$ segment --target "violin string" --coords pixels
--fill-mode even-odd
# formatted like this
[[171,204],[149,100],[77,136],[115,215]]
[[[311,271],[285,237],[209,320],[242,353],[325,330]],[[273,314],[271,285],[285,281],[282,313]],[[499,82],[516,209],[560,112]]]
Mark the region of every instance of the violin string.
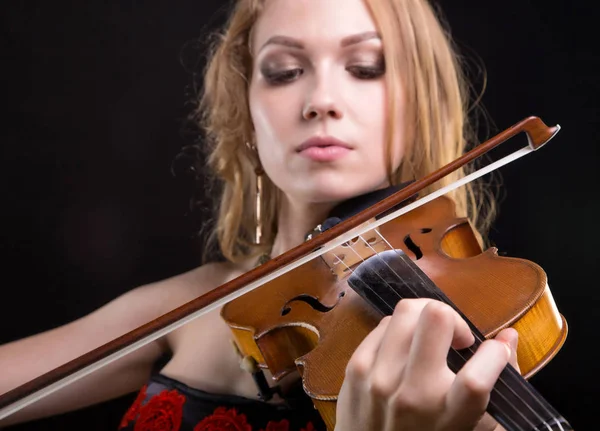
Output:
[[[337,259],[341,263],[366,286],[370,286],[346,264],[341,258],[334,254]],[[376,271],[372,272],[395,294],[399,296],[389,283]],[[393,311],[393,309],[375,290],[371,289],[369,290],[380,299],[390,309],[390,315]],[[523,418],[534,430],[535,426],[530,422],[520,413],[516,407],[512,405],[509,401],[505,399],[509,405],[515,409]],[[358,256],[362,263],[366,262],[359,253],[355,249],[349,242],[349,249]],[[398,274],[382,259],[384,263],[396,276],[396,277],[404,282],[403,278]],[[497,408],[496,404],[490,399],[489,404]],[[518,424],[511,417],[511,421],[515,423],[515,426],[521,429]],[[360,235],[359,237],[371,248],[368,242],[364,240]],[[379,253],[375,251],[375,255],[379,257]],[[408,286],[411,286],[407,283],[404,283]],[[500,395],[504,398],[501,392]],[[414,292],[416,297],[416,292]],[[461,354],[462,359],[464,359]]]
[[[429,291],[443,302],[443,299],[431,285],[432,283],[435,288],[435,284],[427,277],[423,278],[422,274],[413,267],[414,263],[410,260],[406,254],[402,254],[392,247],[390,243],[378,231],[377,233],[393,252],[395,252],[403,261],[407,262],[407,266],[411,269],[416,276],[418,276]],[[506,388],[530,410],[543,424],[549,431],[553,431],[551,427],[537,411],[509,385],[500,376],[498,382]],[[525,389],[529,392],[529,395],[535,399],[543,410],[550,415],[561,429],[563,428],[557,421],[550,410],[548,410],[542,402],[531,392],[529,387],[525,385]],[[531,424],[523,415],[520,410],[515,407],[503,394],[494,387],[493,391],[499,395],[512,407],[518,412],[518,414]],[[398,277],[402,279],[383,259],[381,259],[386,266]],[[484,341],[477,334],[473,333],[476,340],[480,342]],[[464,357],[459,351],[455,350],[456,353],[466,362]],[[473,349],[469,346],[468,351],[474,353]],[[371,248],[374,253],[378,255],[378,254],[375,250]]]
[[[413,261],[407,262],[409,259],[407,255],[398,252],[376,228],[375,233],[386,243],[387,247],[401,258],[413,272],[417,276],[421,279],[423,283],[439,300],[443,301],[435,289],[431,288],[430,283],[434,283],[428,278],[424,279],[419,271],[415,270]],[[509,385],[500,376],[498,381],[504,385],[507,389],[513,393],[515,397],[521,401],[537,418],[543,422],[543,425],[547,427],[549,431],[553,431],[550,426],[528,402],[523,398]],[[561,431],[564,431],[563,427],[554,416],[550,410],[533,394],[528,386],[524,386],[530,396],[534,398],[542,409],[551,416],[554,421]],[[494,388],[494,390],[526,420],[522,413],[505,398],[503,394]],[[384,261],[386,260],[379,258],[395,275],[399,279],[403,281],[402,277],[398,274]],[[370,244],[361,237],[367,246],[379,257],[379,254]],[[478,342],[484,342],[475,332],[473,335]],[[456,351],[464,361],[465,357],[458,351]],[[405,283],[413,293],[416,293],[412,289],[409,284]],[[468,350],[472,353],[475,352],[469,346]]]
[[[551,431],[550,427],[542,417],[529,405],[500,377],[499,381],[529,408],[538,419],[543,422],[546,427]],[[497,392],[497,394],[505,400],[507,404],[514,408],[519,415],[533,427],[534,426],[504,395],[495,388],[493,390]],[[411,288],[409,283],[406,283],[402,277],[382,259],[380,259],[398,279],[402,281],[411,291],[416,296],[418,296],[415,291]],[[425,286],[429,287],[428,285],[430,281],[429,279],[425,280],[418,271],[415,270],[412,266],[410,261],[407,265],[409,266],[415,275],[419,277]],[[397,252],[382,235],[378,232],[382,239],[388,246],[393,251],[406,262],[407,257]],[[397,292],[391,287],[381,275],[374,271],[384,284],[388,286],[393,293],[399,296]],[[371,247],[370,243],[361,237],[359,238],[373,251],[375,255],[379,256],[379,253]],[[364,260],[356,250],[350,245],[350,249],[364,262]],[[436,292],[435,290],[430,288],[430,291],[441,300],[444,301]],[[460,352],[456,351],[455,352],[466,362],[465,358]],[[385,301],[375,292],[371,288],[371,292],[375,293],[385,304]],[[482,340],[475,334],[473,334],[476,339],[481,342]],[[472,353],[475,353],[469,346],[468,350]],[[343,261],[342,263],[351,271],[352,271]],[[557,421],[557,425],[562,429],[561,425]],[[368,284],[361,280],[365,284],[368,288]],[[490,404],[494,405],[492,401],[490,399]],[[539,404],[544,408],[543,404]],[[551,412],[547,412],[552,416]],[[552,419],[556,422],[556,418]],[[340,261],[342,260],[338,257]]]
[[[517,414],[523,418],[527,422],[531,429],[535,429],[535,425],[525,417],[519,409],[514,405],[500,392],[494,387],[492,390],[496,392],[508,405],[514,409]],[[361,238],[369,248],[371,248],[377,257],[388,267],[390,271],[410,289],[415,296],[418,296],[415,291],[411,288],[409,283],[406,283],[401,275],[400,275],[383,260],[379,257],[379,253],[370,247],[369,243],[362,238]],[[393,288],[377,271],[373,271],[394,294],[400,296]],[[550,427],[546,423],[544,419],[539,416],[536,411],[530,408],[532,411],[549,429],[551,431]],[[364,260],[356,250],[350,245],[351,250],[364,262]],[[458,351],[454,350],[461,358],[465,363],[466,361],[464,356]],[[516,423],[512,418],[507,417],[510,421],[514,423],[517,428],[521,429],[518,423]],[[494,407],[499,408],[490,398],[489,404]],[[416,275],[423,280],[420,274],[411,267],[411,268]],[[472,353],[475,353],[469,346],[468,350]],[[382,298],[371,289],[371,292],[375,293],[381,300]],[[504,384],[508,389],[512,390],[509,385]],[[520,399],[519,395],[513,392],[518,399]],[[369,285],[361,280],[367,287]],[[476,339],[478,339],[477,335],[473,334]],[[345,263],[343,264],[352,271]],[[389,245],[385,239],[383,240]],[[499,380],[503,381],[500,377]],[[392,251],[396,251],[393,248]]]
[[[545,424],[549,431],[551,430],[546,421],[513,390],[511,386],[506,383],[500,375],[497,383],[501,384],[511,392],[517,399],[521,400],[538,419]],[[413,272],[413,274],[420,278],[422,283],[429,291],[431,293],[441,301],[444,302],[443,298],[429,285],[431,280],[427,278],[423,278],[422,274],[412,266],[412,260],[406,264]],[[528,423],[529,426],[533,429],[535,428],[534,424],[500,391],[499,391],[496,386],[491,389],[504,400],[508,406],[512,407],[519,416]],[[387,264],[386,260],[380,259],[397,278],[403,281],[408,288],[417,296],[414,290],[411,288],[409,283],[404,282],[403,278],[391,267]],[[405,262],[409,259],[405,254],[401,254],[396,250],[392,248],[385,238],[382,238],[390,248],[394,252]],[[454,352],[466,363],[466,357],[459,351],[454,349]],[[479,342],[484,342],[477,334],[472,332],[475,339]],[[474,355],[475,349],[469,347],[465,349]],[[490,400],[490,405],[495,406],[492,400]],[[378,257],[379,253],[374,250],[373,251]],[[391,286],[387,285],[393,290]]]
[[[431,287],[431,283],[435,288],[435,285],[432,280],[427,277],[424,279],[421,275],[421,273],[414,268],[414,263],[410,261],[407,255],[399,253],[377,229],[376,232],[392,251],[397,254],[400,258],[406,262],[408,267],[412,270],[414,274],[418,276],[430,290],[435,295],[441,300],[443,301],[435,289]],[[506,388],[530,410],[538,419],[542,421],[544,426],[550,431],[552,431],[551,427],[529,403],[523,398],[508,384],[499,376],[499,383],[503,384]],[[552,418],[552,422],[556,424],[560,431],[565,431],[562,425],[555,416],[551,410],[547,408],[545,404],[540,400],[539,400],[537,395],[533,393],[530,386],[525,385],[524,388],[532,398],[536,400],[538,405]],[[366,242],[367,246],[378,256],[378,252],[369,246],[368,242]],[[381,259],[391,271],[395,273],[397,277],[401,277],[392,270],[385,261]],[[473,334],[476,339],[481,342],[483,341],[477,334]],[[501,392],[497,392],[501,396],[512,406],[512,404],[503,396]],[[463,360],[466,359],[457,351]],[[473,352],[470,347],[469,351]]]
[[[359,279],[365,286],[369,287],[368,283],[367,283],[358,275],[354,271],[354,270],[345,263],[343,259],[334,254],[334,255],[338,260],[338,262],[343,264],[349,272]],[[372,289],[369,290],[382,301],[381,302],[387,306],[390,314],[394,311],[393,307],[385,301],[385,299],[379,295],[379,293]],[[362,263],[366,262],[359,253],[355,251],[353,247],[350,245],[350,249],[358,256]],[[387,286],[391,288],[385,279],[379,274],[376,272],[375,273]]]

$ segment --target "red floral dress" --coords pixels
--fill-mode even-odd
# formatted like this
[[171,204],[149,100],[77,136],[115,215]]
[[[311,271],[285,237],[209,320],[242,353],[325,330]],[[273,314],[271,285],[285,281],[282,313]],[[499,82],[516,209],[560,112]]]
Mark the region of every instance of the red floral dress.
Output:
[[192,388],[180,382],[160,374],[154,374],[148,384],[141,388],[135,400],[123,417],[119,426],[119,431],[325,431],[326,427],[312,403],[303,393],[298,393],[291,403],[293,407],[284,407],[236,396],[213,394]]

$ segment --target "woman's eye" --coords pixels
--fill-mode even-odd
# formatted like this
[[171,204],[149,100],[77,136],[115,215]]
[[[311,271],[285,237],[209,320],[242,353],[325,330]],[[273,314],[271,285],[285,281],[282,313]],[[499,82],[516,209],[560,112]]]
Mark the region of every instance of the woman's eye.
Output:
[[292,81],[296,79],[303,74],[303,70],[299,68],[294,68],[296,69],[292,69],[277,71],[267,71],[263,73],[267,81],[271,84],[275,85],[280,84],[284,84]]
[[375,79],[381,77],[385,72],[385,67],[376,65],[372,66],[350,66],[346,69],[354,76],[359,79]]

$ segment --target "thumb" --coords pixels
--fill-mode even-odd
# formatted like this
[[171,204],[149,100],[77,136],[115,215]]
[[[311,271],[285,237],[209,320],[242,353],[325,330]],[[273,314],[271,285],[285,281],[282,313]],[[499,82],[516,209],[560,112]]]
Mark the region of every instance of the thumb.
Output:
[[513,328],[506,328],[499,332],[495,338],[496,341],[500,341],[505,343],[510,350],[511,354],[510,353],[509,363],[516,369],[520,372],[517,360],[517,356],[518,338],[519,336],[517,331]]

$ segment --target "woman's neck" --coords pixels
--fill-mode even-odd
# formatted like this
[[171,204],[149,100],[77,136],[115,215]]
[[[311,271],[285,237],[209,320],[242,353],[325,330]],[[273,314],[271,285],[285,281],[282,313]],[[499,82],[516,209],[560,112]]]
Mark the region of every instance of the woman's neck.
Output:
[[325,220],[335,203],[301,204],[291,202],[285,198],[280,208],[278,219],[278,231],[274,241],[271,256],[274,257],[283,253],[305,241],[306,235]]

